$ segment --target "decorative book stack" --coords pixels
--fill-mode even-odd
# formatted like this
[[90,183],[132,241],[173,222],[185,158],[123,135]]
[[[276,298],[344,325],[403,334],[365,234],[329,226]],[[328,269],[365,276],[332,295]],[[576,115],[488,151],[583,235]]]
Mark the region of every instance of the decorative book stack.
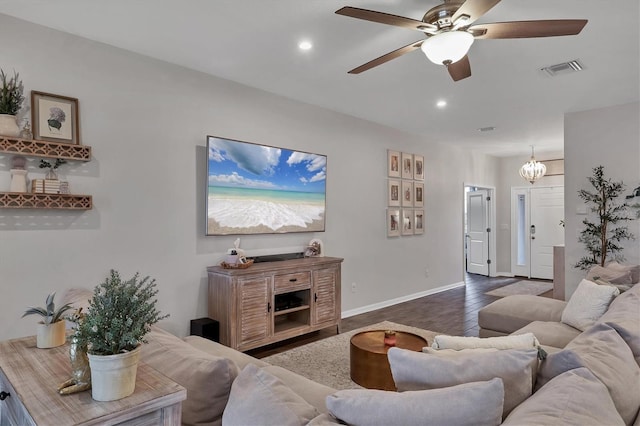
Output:
[[32,179],[32,193],[39,193],[54,194],[69,193],[68,182],[63,182],[59,180],[55,179]]

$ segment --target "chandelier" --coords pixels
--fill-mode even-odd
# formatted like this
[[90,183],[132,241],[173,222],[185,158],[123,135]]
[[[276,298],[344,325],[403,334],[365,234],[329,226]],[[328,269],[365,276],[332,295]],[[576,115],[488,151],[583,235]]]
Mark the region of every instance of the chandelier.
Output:
[[521,167],[519,172],[521,177],[528,181],[532,184],[536,181],[544,176],[546,172],[546,166],[540,162],[535,160],[534,155],[533,144],[531,147],[532,154],[531,155],[531,159],[527,162]]

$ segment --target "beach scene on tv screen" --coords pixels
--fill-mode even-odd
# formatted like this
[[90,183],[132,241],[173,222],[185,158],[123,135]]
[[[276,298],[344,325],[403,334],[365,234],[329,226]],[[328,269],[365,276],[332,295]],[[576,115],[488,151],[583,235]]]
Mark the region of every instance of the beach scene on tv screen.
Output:
[[207,235],[216,235],[303,232],[325,231],[326,156],[245,142],[213,137],[208,137],[208,146]]

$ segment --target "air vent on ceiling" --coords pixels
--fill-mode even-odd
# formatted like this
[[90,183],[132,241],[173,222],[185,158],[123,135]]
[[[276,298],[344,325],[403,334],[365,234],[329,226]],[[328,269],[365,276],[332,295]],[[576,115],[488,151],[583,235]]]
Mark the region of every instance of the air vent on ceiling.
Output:
[[549,75],[555,77],[555,76],[567,74],[581,71],[584,69],[584,65],[577,59],[570,61],[545,67],[540,69]]

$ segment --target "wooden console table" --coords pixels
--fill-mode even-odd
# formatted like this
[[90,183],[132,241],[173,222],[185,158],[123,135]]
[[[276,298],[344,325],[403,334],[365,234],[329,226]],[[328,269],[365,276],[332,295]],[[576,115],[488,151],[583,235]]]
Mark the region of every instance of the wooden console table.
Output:
[[314,331],[333,326],[339,327],[341,316],[341,264],[344,259],[329,257],[313,257],[309,258],[257,263],[246,269],[227,269],[217,266],[207,268],[209,281],[208,306],[209,317],[220,322],[220,343],[241,351],[248,350]]
[[186,397],[186,390],[141,361],[138,368],[135,392],[130,396],[117,401],[103,402],[93,401],[90,391],[64,396],[58,394],[57,386],[71,377],[68,345],[50,349],[42,349],[36,348],[35,336],[0,342],[0,397],[4,397],[0,402],[0,425],[121,425],[181,425],[182,402]]

